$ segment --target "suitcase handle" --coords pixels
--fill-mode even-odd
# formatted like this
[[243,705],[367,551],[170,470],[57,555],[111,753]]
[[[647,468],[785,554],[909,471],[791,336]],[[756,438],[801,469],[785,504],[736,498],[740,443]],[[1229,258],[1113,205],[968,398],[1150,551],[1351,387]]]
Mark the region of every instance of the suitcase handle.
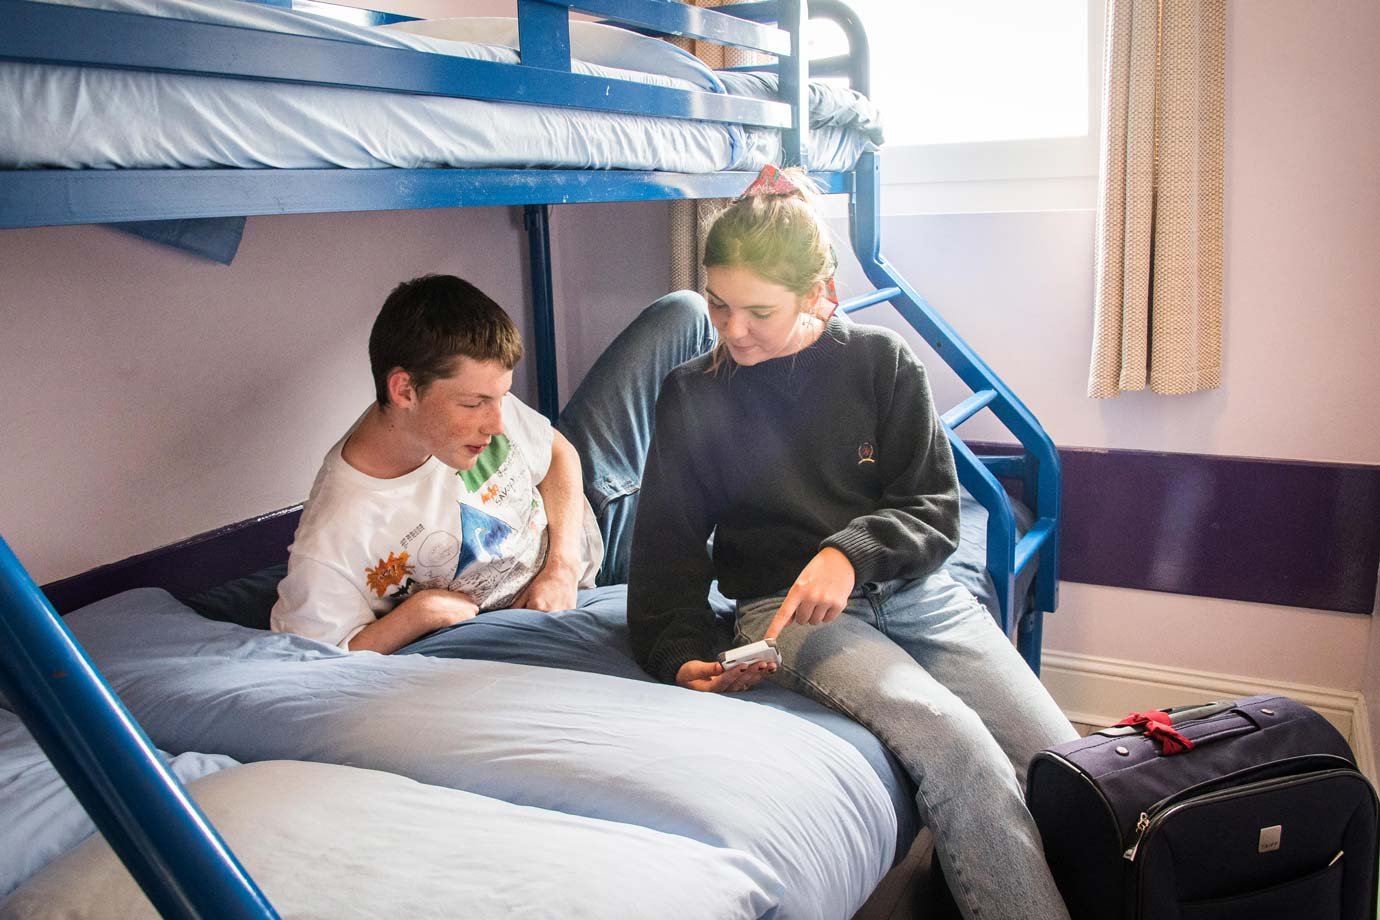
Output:
[[1200,704],[1194,704],[1170,708],[1162,710],[1171,716],[1171,723],[1176,724],[1190,720],[1210,717],[1237,708],[1238,701],[1230,700],[1228,701],[1216,701]]
[[[1189,751],[1198,745],[1253,732],[1260,727],[1248,713],[1240,708],[1237,700],[1193,705],[1131,714],[1119,725],[1100,730],[1095,734],[1110,737],[1133,734],[1149,736],[1165,757]],[[1207,718],[1231,711],[1241,717],[1239,724],[1217,724],[1210,728],[1202,724]],[[1178,731],[1182,726],[1188,734]]]
[[[1171,716],[1171,724],[1177,725],[1184,722],[1211,717],[1237,708],[1238,701],[1217,701],[1200,704],[1193,704],[1160,710]],[[1110,737],[1145,733],[1142,726],[1119,725],[1099,729],[1095,734]]]

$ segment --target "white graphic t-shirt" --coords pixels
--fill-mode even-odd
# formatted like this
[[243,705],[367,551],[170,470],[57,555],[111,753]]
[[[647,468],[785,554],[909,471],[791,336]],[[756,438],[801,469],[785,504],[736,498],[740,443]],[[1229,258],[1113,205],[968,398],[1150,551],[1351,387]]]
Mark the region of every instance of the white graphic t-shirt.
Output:
[[[459,471],[432,457],[416,470],[395,479],[378,479],[362,473],[343,460],[342,449],[349,432],[330,450],[314,483],[290,549],[289,566],[271,615],[272,628],[346,647],[351,638],[413,593],[428,588],[445,588],[466,594],[483,610],[506,608],[543,566],[547,550],[547,516],[538,486],[550,466],[553,431],[547,419],[509,394],[501,406],[505,435],[495,436],[470,470]],[[580,587],[592,587],[603,556],[603,545],[593,513],[586,499]]]

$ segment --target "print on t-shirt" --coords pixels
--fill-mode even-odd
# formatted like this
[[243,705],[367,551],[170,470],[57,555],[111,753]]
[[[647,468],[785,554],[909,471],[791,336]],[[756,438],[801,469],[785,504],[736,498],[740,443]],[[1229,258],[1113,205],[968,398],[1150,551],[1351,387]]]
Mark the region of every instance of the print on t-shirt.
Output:
[[531,479],[531,470],[518,444],[501,435],[494,437],[471,469],[456,472],[464,490],[454,507],[454,517],[434,529],[423,522],[412,527],[400,542],[401,552],[393,551],[365,569],[366,584],[375,595],[395,605],[418,591],[440,587],[466,594],[486,610],[509,603],[537,572],[544,561],[546,516]]

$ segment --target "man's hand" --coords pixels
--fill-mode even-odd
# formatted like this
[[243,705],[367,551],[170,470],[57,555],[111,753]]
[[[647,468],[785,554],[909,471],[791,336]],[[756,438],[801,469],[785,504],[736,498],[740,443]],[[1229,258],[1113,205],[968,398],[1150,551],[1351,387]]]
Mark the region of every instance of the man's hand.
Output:
[[360,631],[349,642],[349,651],[373,651],[389,655],[428,633],[460,623],[477,615],[479,611],[477,605],[465,594],[444,589],[428,589],[413,594],[388,613]]
[[855,570],[846,556],[836,548],[826,546],[806,565],[789,590],[782,604],[765,633],[764,638],[776,638],[788,623],[794,622],[803,625],[817,625],[833,621],[846,607],[855,584]]
[[749,690],[778,668],[774,663],[760,662],[738,666],[726,672],[719,662],[689,660],[681,666],[676,677],[676,683],[681,687],[704,692],[734,693]]
[[578,572],[574,564],[549,557],[542,569],[514,599],[510,607],[550,612],[572,609],[577,605]]

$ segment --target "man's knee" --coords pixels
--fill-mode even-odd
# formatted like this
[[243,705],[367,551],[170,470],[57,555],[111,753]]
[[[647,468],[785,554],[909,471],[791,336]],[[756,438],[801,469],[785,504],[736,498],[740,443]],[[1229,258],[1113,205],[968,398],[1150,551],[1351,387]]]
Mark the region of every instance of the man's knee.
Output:
[[713,329],[709,319],[706,301],[697,291],[681,290],[665,295],[647,307],[639,318],[639,322],[653,323],[659,331],[658,339],[683,336],[688,339],[702,343],[706,350],[713,342]]

